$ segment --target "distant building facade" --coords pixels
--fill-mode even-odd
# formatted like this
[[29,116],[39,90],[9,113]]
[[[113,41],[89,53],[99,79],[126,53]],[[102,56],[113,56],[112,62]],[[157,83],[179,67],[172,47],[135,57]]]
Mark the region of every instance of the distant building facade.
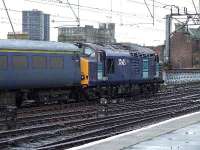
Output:
[[28,33],[30,41],[31,40],[36,40],[49,41],[50,33],[50,18],[49,14],[45,14],[41,11],[35,10],[31,10],[33,11],[23,11],[22,14],[22,31]]
[[162,62],[164,61],[164,51],[165,45],[160,45],[156,46],[146,46],[149,48],[153,49],[159,57],[159,61]]
[[115,24],[113,23],[101,23],[100,25],[99,23],[99,28],[95,28],[92,26],[87,25],[84,27],[62,27],[58,28],[58,41],[63,42],[83,42],[100,43],[112,43],[116,42],[115,37]]
[[15,34],[12,32],[8,32],[7,37],[7,39],[18,39],[25,40],[29,39],[29,37],[28,33],[18,32],[15,33]]
[[176,25],[176,32],[173,32],[173,36],[171,38],[170,43],[170,63],[174,69],[183,68],[200,68],[200,28],[191,28],[181,27],[181,25]]
[[44,14],[44,39],[45,41],[49,41],[50,39],[50,15],[48,14]]

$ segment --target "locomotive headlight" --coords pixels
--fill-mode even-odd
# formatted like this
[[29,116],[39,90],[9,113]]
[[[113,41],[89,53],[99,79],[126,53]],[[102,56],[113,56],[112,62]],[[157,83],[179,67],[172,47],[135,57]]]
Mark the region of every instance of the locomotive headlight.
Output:
[[81,80],[84,80],[85,78],[85,76],[83,75],[81,75]]

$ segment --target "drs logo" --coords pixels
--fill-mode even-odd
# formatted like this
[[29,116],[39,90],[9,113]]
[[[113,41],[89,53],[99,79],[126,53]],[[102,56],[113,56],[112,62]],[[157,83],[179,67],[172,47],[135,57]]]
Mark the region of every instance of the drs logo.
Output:
[[118,65],[126,66],[125,65],[127,64],[125,59],[118,59]]

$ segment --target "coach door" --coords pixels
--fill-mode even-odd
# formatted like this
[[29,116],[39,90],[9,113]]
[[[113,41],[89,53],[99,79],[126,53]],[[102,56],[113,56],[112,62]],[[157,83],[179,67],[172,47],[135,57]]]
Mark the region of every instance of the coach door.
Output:
[[97,79],[99,80],[103,80],[105,75],[105,53],[103,51],[99,51],[98,53],[97,51]]

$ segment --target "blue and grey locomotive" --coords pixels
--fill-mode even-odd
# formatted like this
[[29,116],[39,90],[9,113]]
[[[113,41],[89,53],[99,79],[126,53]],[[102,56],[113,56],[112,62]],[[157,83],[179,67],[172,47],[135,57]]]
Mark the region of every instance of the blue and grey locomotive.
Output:
[[137,86],[141,92],[148,91],[157,91],[159,87],[162,80],[159,75],[159,61],[158,57],[153,50],[133,44],[127,43],[119,43],[117,44],[104,45],[90,44],[83,44],[83,52],[84,56],[81,57],[81,76],[82,78],[81,83],[83,87],[91,87],[88,89],[93,89],[92,93],[94,94],[95,92],[99,93],[96,95],[105,95],[103,96],[110,95],[107,93],[112,93],[113,96],[119,94],[119,91],[123,93],[134,93]]

